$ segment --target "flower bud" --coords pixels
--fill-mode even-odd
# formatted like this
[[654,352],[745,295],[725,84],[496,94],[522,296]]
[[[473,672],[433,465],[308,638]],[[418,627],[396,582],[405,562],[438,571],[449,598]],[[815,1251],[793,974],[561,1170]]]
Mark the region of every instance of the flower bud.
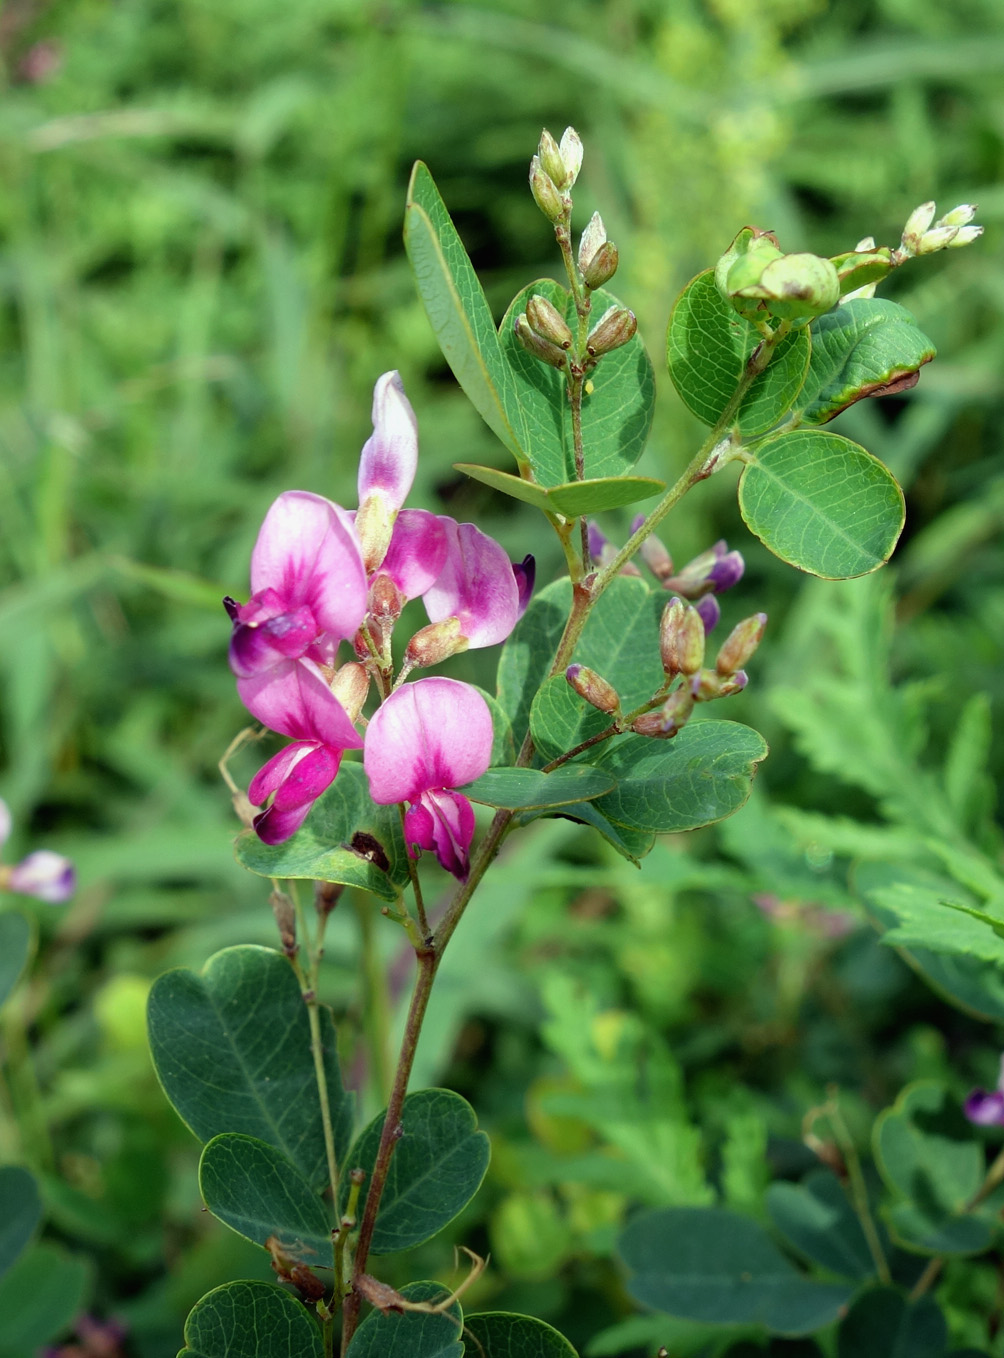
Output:
[[756,650],[763,636],[767,620],[766,613],[758,613],[738,623],[722,644],[716,659],[716,670],[719,676],[726,678],[732,676],[744,666]]
[[579,268],[584,271],[599,249],[607,240],[606,230],[599,212],[594,212],[582,233],[577,257]]
[[912,255],[917,253],[922,238],[929,228],[934,218],[935,210],[935,202],[931,200],[922,204],[912,211],[903,229],[901,240],[903,248]]
[[[742,298],[763,300],[767,311],[780,319],[793,320],[818,316],[835,307],[840,295],[840,287],[836,269],[830,260],[808,253],[795,253],[773,259],[763,268],[757,281],[738,289],[731,286],[732,270],[729,276],[731,290]],[[749,254],[740,264],[748,264]]]
[[541,168],[553,182],[556,188],[560,189],[565,187],[567,172],[558,144],[546,127],[541,134],[537,155]]
[[633,338],[637,329],[637,320],[633,313],[625,308],[611,305],[589,334],[586,345],[587,351],[592,357],[598,357],[626,344]]
[[714,593],[708,593],[699,598],[694,605],[702,619],[706,634],[713,630],[719,622],[721,614],[721,610]]
[[370,679],[369,674],[364,665],[353,661],[343,665],[337,670],[330,683],[331,691],[338,700],[348,716],[351,722],[355,723],[358,719],[368,694]]
[[380,494],[372,494],[363,501],[356,512],[354,521],[355,533],[362,550],[363,563],[367,574],[377,570],[384,560],[390,543],[397,511]]
[[948,244],[946,248],[953,249],[968,245],[977,239],[983,234],[984,228],[980,225],[967,225],[958,229],[956,235]]
[[946,226],[963,227],[972,222],[977,210],[977,204],[960,204],[938,219],[936,226]]
[[561,221],[565,210],[561,195],[552,179],[543,169],[538,156],[534,156],[531,161],[529,180],[532,193],[535,201],[542,212],[554,224]]
[[514,332],[518,341],[525,350],[540,361],[559,369],[565,369],[567,362],[566,350],[537,334],[532,327],[525,313],[521,313],[516,318],[514,324]]
[[573,339],[572,332],[561,314],[548,299],[539,294],[533,294],[526,305],[526,318],[534,332],[540,337],[565,350],[570,349]]
[[718,593],[733,587],[741,579],[744,572],[744,559],[738,551],[728,551],[726,542],[720,539],[714,546],[694,558],[664,584],[685,598],[695,600],[710,592]]
[[949,226],[934,227],[923,234],[914,252],[919,256],[937,252],[948,247],[955,239],[961,229]]
[[467,649],[469,645],[468,638],[462,634],[460,620],[453,615],[440,622],[431,624],[421,629],[410,640],[404,658],[404,668],[408,670],[427,667],[442,663],[446,659]]
[[643,714],[633,723],[631,729],[638,734],[654,738],[668,739],[676,735],[689,719],[696,702],[688,686],[673,690],[659,711]]
[[[852,292],[858,295],[872,295],[877,283],[892,270],[891,253],[887,248],[882,250],[858,250],[834,257],[830,260],[837,271],[842,297]],[[868,294],[861,291],[866,287],[870,289]]]
[[691,676],[700,670],[704,660],[705,642],[705,628],[699,613],[692,605],[684,604],[683,599],[673,598],[664,608],[660,624],[660,653],[664,671],[669,678],[681,674]]
[[610,683],[590,668],[576,663],[566,668],[566,680],[576,693],[598,710],[614,715],[620,712],[620,701],[618,693]]
[[594,290],[603,286],[613,277],[618,266],[619,257],[616,245],[610,241],[605,241],[596,251],[583,271],[583,278],[586,285],[589,289]]
[[562,135],[559,148],[562,160],[564,164],[567,178],[561,187],[570,188],[575,184],[581,168],[583,157],[583,148],[581,140],[574,128],[567,126]]
[[[656,578],[662,583],[673,575],[673,562],[670,554],[660,539],[651,533],[643,542],[639,550],[639,555]],[[632,523],[632,532],[636,532],[645,519],[645,515],[638,515]]]

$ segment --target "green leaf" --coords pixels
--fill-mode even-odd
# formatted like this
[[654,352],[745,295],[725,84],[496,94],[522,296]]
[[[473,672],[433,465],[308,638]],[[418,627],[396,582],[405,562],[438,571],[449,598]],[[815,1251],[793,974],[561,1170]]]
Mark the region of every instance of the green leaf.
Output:
[[13,990],[26,966],[34,947],[33,927],[28,918],[19,911],[13,910],[0,914],[0,1006],[4,1003]]
[[528,1316],[505,1312],[489,1312],[464,1317],[464,1334],[467,1358],[577,1358],[574,1348],[559,1332],[543,1321]]
[[473,267],[427,167],[419,160],[413,167],[405,211],[404,240],[417,288],[443,353],[458,382],[484,420],[521,465],[527,464],[527,432],[518,400],[514,376],[502,352],[493,316]]
[[571,763],[548,773],[530,769],[504,768],[490,769],[476,781],[459,789],[471,800],[480,804],[517,811],[548,809],[592,799],[610,791],[615,786],[615,779],[609,773],[586,764]]
[[40,1243],[22,1254],[0,1281],[0,1358],[35,1358],[39,1348],[61,1335],[83,1308],[90,1283],[90,1272],[85,1262],[48,1243]]
[[645,477],[615,476],[568,482],[548,488],[496,469],[467,463],[454,463],[455,469],[513,498],[530,504],[547,513],[558,513],[571,518],[624,506],[648,498],[665,490],[665,482]]
[[297,1299],[277,1286],[263,1281],[235,1281],[214,1289],[199,1301],[188,1316],[184,1330],[185,1347],[178,1358],[270,1358],[323,1358],[323,1344],[319,1326]]
[[[542,295],[564,315],[573,329],[577,324],[574,303],[567,290],[551,279],[540,279],[524,288],[512,301],[499,328],[500,345],[513,375],[517,408],[525,420],[528,442],[526,448],[534,478],[543,487],[559,487],[575,479],[574,447],[570,409],[564,374],[528,354],[514,335],[514,322],[534,293]],[[626,344],[604,356],[590,375],[582,407],[582,428],[586,478],[613,478],[630,470],[642,454],[651,428],[655,400],[654,372],[638,334]],[[592,315],[597,319],[611,306],[624,305],[602,288],[592,295]]]
[[[541,757],[550,760],[574,748],[581,743],[610,728],[613,719],[610,714],[593,707],[572,688],[563,674],[547,679],[538,691],[530,709],[530,726],[535,745]],[[588,753],[595,757],[603,747],[602,741]],[[644,696],[648,698],[658,685],[659,680]],[[622,707],[638,705],[625,703],[622,695]]]
[[[153,984],[148,1003],[148,1032],[155,1068],[169,1100],[196,1136],[205,1142],[224,1130],[257,1137],[288,1157],[315,1188],[328,1184],[328,1174],[307,1010],[291,963],[275,950],[243,945],[223,950],[209,959],[201,976],[182,969],[166,972]],[[353,1098],[343,1089],[337,1057],[337,1038],[329,1009],[321,1005],[319,1013],[329,1099],[336,1151],[340,1159],[352,1135]]]
[[687,725],[674,739],[662,741],[631,735],[619,738],[593,760],[596,765],[617,777],[617,788],[594,802],[597,810],[613,822],[639,830],[663,833],[691,829],[716,822],[736,812],[747,799],[757,764],[767,755],[767,746],[760,734],[736,722],[700,721]]
[[617,853],[639,867],[640,860],[652,850],[656,841],[655,833],[615,824],[589,803],[579,803],[566,807],[562,814],[594,828]]
[[566,621],[570,604],[570,589],[567,580],[560,580],[536,592],[525,614],[504,644],[497,669],[497,692],[499,701],[511,721],[514,740],[519,746],[528,728],[531,701],[547,675]]
[[[371,1248],[376,1255],[409,1248],[432,1238],[462,1210],[479,1189],[491,1158],[488,1136],[477,1128],[475,1112],[467,1101],[447,1089],[426,1089],[406,1096],[401,1117],[402,1133],[395,1148],[381,1200]],[[365,1169],[368,1181],[375,1162],[384,1120],[382,1113],[360,1134],[345,1163]],[[339,1207],[344,1210],[350,1185],[343,1179]]]
[[935,357],[936,349],[905,308],[885,299],[854,298],[812,321],[812,351],[808,375],[797,402],[801,423],[824,424],[856,401],[867,397],[886,395],[915,385],[920,367]]
[[331,1266],[331,1224],[326,1206],[308,1181],[285,1155],[255,1137],[225,1132],[209,1141],[203,1151],[199,1168],[200,1190],[210,1212],[237,1233],[263,1247],[272,1235],[301,1255],[307,1265]]
[[[763,337],[720,295],[711,269],[691,280],[676,302],[668,325],[667,354],[670,376],[683,402],[704,424],[715,426],[734,393],[751,354]],[[765,432],[785,416],[803,384],[809,366],[811,343],[807,326],[793,330],[778,346],[766,370],[751,384],[735,418],[744,439]]]
[[[906,880],[869,889],[867,898],[896,922],[883,935],[883,942],[891,946],[926,949],[932,952],[969,957],[999,966],[1004,962],[1004,941],[998,932],[999,920],[969,906],[934,888]],[[954,883],[948,890],[957,898],[963,892]]]
[[[459,1304],[454,1303],[446,1313],[426,1314],[420,1312],[386,1313],[373,1311],[360,1325],[348,1347],[345,1358],[462,1358],[466,1350],[461,1338],[463,1322]],[[446,1299],[449,1294],[438,1282],[418,1281],[401,1288],[401,1294],[412,1303],[428,1302],[434,1305]]]
[[829,1171],[820,1170],[811,1172],[800,1185],[777,1181],[769,1186],[766,1197],[767,1210],[773,1224],[799,1254],[840,1276],[862,1281],[875,1275],[875,1266],[860,1222],[838,1180]]
[[837,1358],[943,1358],[948,1336],[948,1329],[944,1316],[932,1298],[926,1295],[913,1302],[891,1287],[880,1287],[866,1292],[857,1299],[840,1325],[837,1336]]
[[891,1108],[885,1110],[874,1123],[873,1139],[876,1164],[886,1184],[900,1201],[887,1215],[895,1236],[906,1248],[928,1253],[972,1254],[987,1248],[993,1235],[989,1224],[965,1208],[984,1181],[984,1154],[956,1100],[939,1083],[923,1081],[907,1086]]
[[[289,839],[279,845],[264,845],[251,829],[240,834],[235,842],[236,859],[251,871],[267,877],[320,880],[354,886],[394,903],[409,878],[406,853],[396,808],[376,807],[370,798],[362,764],[355,762],[344,762],[336,779],[315,803],[303,826]],[[385,872],[371,856],[371,838],[378,842],[388,867]]]
[[42,1213],[42,1203],[35,1180],[27,1170],[16,1166],[2,1166],[0,1170],[0,1275],[4,1274],[18,1257],[39,1223]]
[[627,1291],[642,1304],[684,1318],[716,1325],[760,1323],[773,1333],[803,1335],[832,1322],[853,1293],[850,1287],[813,1282],[798,1272],[757,1223],[724,1209],[670,1208],[644,1213],[629,1224],[618,1244],[619,1253],[631,1271]]
[[744,469],[739,486],[740,511],[747,525],[769,550],[796,568],[827,579],[846,579],[870,573],[883,564],[892,553],[906,518],[901,488],[883,464],[854,442],[826,431],[796,430],[758,445]]

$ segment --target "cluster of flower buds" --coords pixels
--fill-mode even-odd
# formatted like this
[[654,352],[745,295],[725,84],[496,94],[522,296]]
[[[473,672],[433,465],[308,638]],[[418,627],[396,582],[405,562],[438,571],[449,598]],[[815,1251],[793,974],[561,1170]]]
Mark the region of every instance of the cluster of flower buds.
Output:
[[617,269],[619,256],[616,245],[608,240],[602,217],[595,211],[580,238],[577,262],[585,285],[590,291],[604,286],[613,276]]
[[[36,850],[14,865],[0,864],[0,889],[31,896],[48,903],[61,904],[68,900],[75,890],[76,876],[72,862],[64,856],[49,850]],[[6,803],[0,798],[0,849],[5,844],[12,830],[12,819]]]
[[959,248],[976,240],[983,233],[983,227],[971,224],[978,207],[973,204],[960,204],[935,221],[934,217],[936,206],[934,201],[929,201],[918,206],[910,215],[902,233],[900,248],[893,254],[896,262],[902,259],[934,253],[944,249]]
[[528,301],[525,312],[517,316],[514,328],[517,339],[530,354],[553,367],[564,370],[568,361],[568,351],[572,348],[573,334],[565,319],[549,300],[540,294],[534,294]]
[[[403,506],[417,468],[417,422],[396,372],[383,375],[374,388],[373,434],[362,450],[358,482],[360,509],[354,514],[309,491],[285,491],[269,509],[252,553],[250,602],[223,601],[234,625],[229,655],[242,701],[258,722],[293,741],[258,771],[247,792],[252,806],[267,806],[253,822],[264,843],[281,843],[301,826],[313,804],[337,774],[345,749],[361,749],[374,801],[412,803],[406,818],[409,850],[429,848],[453,874],[464,877],[474,821],[468,800],[452,789],[479,776],[488,767],[492,742],[490,713],[479,692],[450,679],[424,679],[400,688],[410,670],[435,664],[463,650],[503,642],[527,606],[533,582],[533,557],[513,565],[501,545],[472,525]],[[391,667],[391,636],[407,600],[421,597],[430,623],[410,638],[397,684],[361,736],[358,727],[374,673],[386,684]],[[338,644],[352,640],[357,659],[337,666]]]
[[736,238],[716,266],[715,278],[718,289],[740,314],[751,320],[766,314],[780,320],[805,321],[829,311],[838,301],[841,294],[840,281],[833,261],[808,253],[784,254],[772,232],[747,227]]
[[986,1091],[982,1089],[973,1090],[966,1099],[964,1105],[964,1113],[968,1120],[977,1125],[990,1126],[1004,1126],[1004,1057],[1002,1057],[997,1087],[994,1091]]
[[561,222],[571,208],[570,189],[574,186],[582,164],[583,150],[581,140],[573,127],[567,127],[558,143],[546,128],[542,133],[537,154],[532,157],[529,180],[534,199],[543,214],[554,224]]

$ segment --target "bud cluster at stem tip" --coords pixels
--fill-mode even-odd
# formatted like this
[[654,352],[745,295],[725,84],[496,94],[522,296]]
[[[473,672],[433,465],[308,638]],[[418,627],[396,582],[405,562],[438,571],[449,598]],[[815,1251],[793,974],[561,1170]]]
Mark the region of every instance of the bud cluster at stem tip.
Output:
[[567,127],[558,143],[546,128],[542,133],[537,153],[531,160],[529,182],[534,199],[543,214],[554,224],[561,222],[571,208],[571,199],[568,191],[574,186],[582,164],[583,150],[581,141],[574,128]]

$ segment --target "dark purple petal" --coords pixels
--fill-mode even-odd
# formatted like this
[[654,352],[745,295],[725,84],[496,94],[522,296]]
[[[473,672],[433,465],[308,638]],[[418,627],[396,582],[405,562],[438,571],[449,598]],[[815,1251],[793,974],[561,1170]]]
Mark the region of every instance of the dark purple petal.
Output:
[[1004,1127],[1004,1093],[997,1091],[989,1093],[981,1089],[976,1089],[966,1099],[964,1105],[965,1116],[974,1124],[988,1126],[995,1125]]
[[744,574],[745,564],[742,555],[737,550],[726,553],[718,558],[707,575],[715,592],[721,592],[730,588],[737,584]]
[[404,833],[409,852],[414,856],[412,846],[433,851],[442,867],[461,881],[466,881],[469,871],[469,852],[475,829],[475,819],[473,809],[467,798],[458,792],[445,790],[431,790],[422,794],[417,804],[409,808],[404,820]]
[[286,660],[300,658],[308,652],[318,638],[318,628],[310,609],[303,605],[294,611],[282,613],[262,623],[235,622],[229,650],[230,667],[236,676],[243,678],[250,677]]
[[713,630],[720,619],[721,610],[713,594],[706,594],[696,601],[695,607],[703,622],[706,634]]
[[589,520],[587,526],[589,554],[596,564],[603,565],[606,549],[610,546],[609,541],[594,521]]
[[517,620],[523,616],[531,598],[535,580],[535,558],[529,553],[520,563],[513,563],[512,568],[517,583],[518,597],[518,607]]

